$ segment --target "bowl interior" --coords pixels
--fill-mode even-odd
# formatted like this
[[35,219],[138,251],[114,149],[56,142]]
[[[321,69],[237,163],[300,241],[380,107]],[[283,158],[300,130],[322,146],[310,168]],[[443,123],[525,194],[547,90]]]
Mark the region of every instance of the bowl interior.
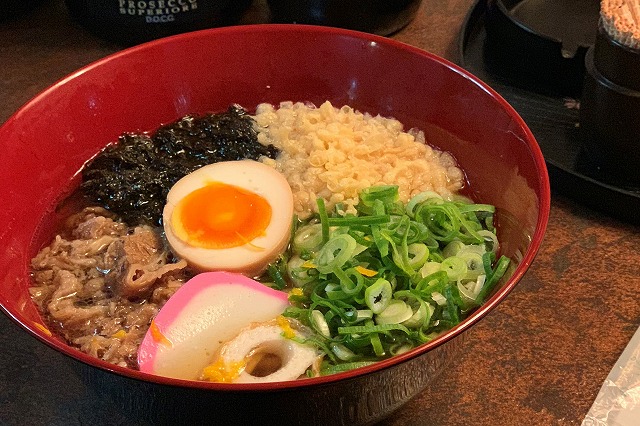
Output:
[[29,298],[29,260],[52,236],[55,204],[78,182],[77,171],[102,147],[125,131],[150,130],[188,113],[225,110],[233,102],[250,109],[262,102],[278,103],[287,100],[321,103],[328,99],[335,105],[347,104],[362,111],[398,118],[405,126],[423,128],[430,143],[452,153],[466,172],[470,185],[468,189],[478,200],[498,206],[500,234],[506,254],[520,261],[504,286],[495,293],[492,299],[443,340],[453,336],[483,316],[508,293],[531,263],[544,233],[549,207],[549,185],[543,158],[531,133],[510,106],[492,90],[456,66],[416,48],[373,35],[328,28],[292,25],[260,25],[209,30],[181,35],[132,48],[92,64],[57,83],[24,106],[0,128],[0,148],[4,164],[0,171],[0,198],[8,201],[0,212],[0,234],[0,304],[5,312],[39,339],[80,360],[125,374],[139,374],[93,360],[61,343],[42,329],[40,316]]

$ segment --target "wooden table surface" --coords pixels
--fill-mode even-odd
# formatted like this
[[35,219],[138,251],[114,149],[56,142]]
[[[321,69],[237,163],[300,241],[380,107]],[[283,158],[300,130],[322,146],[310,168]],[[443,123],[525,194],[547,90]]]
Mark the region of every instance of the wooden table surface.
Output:
[[[385,425],[575,425],[581,423],[608,374],[640,323],[640,229],[586,208],[568,198],[554,193],[546,238],[532,267],[506,301],[472,329],[464,354],[425,391],[386,420]],[[68,366],[68,360],[20,330],[5,315],[0,317],[0,424],[30,425],[137,424],[100,399],[99,390],[86,387]],[[38,92],[74,70],[122,48],[96,38],[71,22],[61,0],[47,0],[36,9],[20,18],[0,23],[0,123]],[[425,0],[414,22],[392,37],[455,61],[458,57],[457,39],[465,15],[473,4],[473,0]],[[243,21],[249,23],[266,21],[266,12],[262,0],[257,0]]]

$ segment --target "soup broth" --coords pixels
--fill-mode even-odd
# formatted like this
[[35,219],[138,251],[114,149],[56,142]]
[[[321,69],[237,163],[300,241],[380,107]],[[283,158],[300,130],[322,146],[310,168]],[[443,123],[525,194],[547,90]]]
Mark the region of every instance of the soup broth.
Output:
[[[51,244],[41,250],[31,262],[33,283],[30,292],[51,331],[79,350],[113,364],[138,369],[138,349],[162,307],[190,279],[202,272],[190,259],[178,256],[166,237],[162,212],[170,188],[186,175],[212,163],[250,159],[267,165],[284,176],[293,196],[293,209],[298,226],[318,229],[327,217],[346,218],[371,215],[370,222],[395,214],[392,206],[400,206],[401,214],[423,200],[437,200],[436,204],[470,203],[458,196],[464,185],[464,175],[451,155],[430,147],[419,129],[404,130],[399,121],[356,111],[347,106],[337,108],[327,102],[318,107],[309,104],[285,102],[278,106],[260,104],[252,117],[236,105],[221,115],[187,116],[150,134],[127,134],[90,162],[82,172],[83,182],[63,210],[71,211]],[[341,369],[321,369],[321,361],[331,359],[334,364],[350,364],[350,368],[407,350],[416,342],[407,340],[388,351],[386,342],[374,343],[370,352],[358,355],[336,336],[328,338],[317,331],[326,329],[331,337],[337,316],[321,310],[321,325],[308,318],[318,318],[313,312],[301,313],[313,303],[304,298],[317,291],[315,281],[290,273],[294,269],[326,277],[338,271],[321,269],[313,250],[297,250],[295,240],[299,228],[294,227],[286,239],[292,241],[261,273],[249,275],[268,285],[290,292],[293,308],[285,313],[295,328],[304,329],[305,340],[318,348],[318,362],[309,367],[308,374],[327,374]],[[378,333],[404,329],[419,321],[423,342],[452,324],[477,304],[469,302],[452,305],[448,298],[469,299],[487,291],[475,276],[460,287],[434,287],[422,302],[413,297],[395,296],[407,314],[395,327],[377,327],[386,322],[372,306],[359,308]],[[370,288],[384,275],[390,286],[402,285],[401,266],[375,267],[375,261],[364,261],[356,269]],[[266,377],[282,366],[282,360],[267,352],[249,363],[256,376]],[[408,269],[419,275],[426,264],[442,258],[437,236],[429,239],[432,249],[417,267],[415,251],[410,253]],[[360,252],[383,248],[374,235],[363,233],[358,245]],[[473,220],[491,225],[493,209],[483,206]],[[374,212],[384,201],[377,188],[395,194],[381,215]],[[498,249],[494,233],[492,237],[480,237],[479,246],[489,246],[494,256]],[[429,317],[444,316],[427,327],[426,311]],[[321,230],[326,243],[330,227]],[[369,196],[374,207],[363,207]],[[295,269],[290,260],[298,258]],[[345,228],[334,224],[331,230]],[[426,278],[436,270],[423,273]]]

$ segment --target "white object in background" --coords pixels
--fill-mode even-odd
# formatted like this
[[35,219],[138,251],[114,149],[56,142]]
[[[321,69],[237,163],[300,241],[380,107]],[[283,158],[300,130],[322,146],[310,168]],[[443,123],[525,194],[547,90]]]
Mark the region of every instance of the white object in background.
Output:
[[635,426],[640,425],[640,329],[638,329],[609,374],[602,386],[590,410],[583,421],[581,426]]

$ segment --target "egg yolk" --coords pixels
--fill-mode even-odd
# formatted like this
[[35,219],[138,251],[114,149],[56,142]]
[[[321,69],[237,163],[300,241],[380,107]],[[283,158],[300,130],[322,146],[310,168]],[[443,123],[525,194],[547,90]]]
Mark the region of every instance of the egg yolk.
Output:
[[271,221],[272,210],[267,200],[259,195],[239,187],[219,182],[211,182],[205,186],[195,190],[179,201],[172,215],[172,224],[174,231],[179,238],[193,246],[210,249],[221,249],[241,246],[249,243],[254,239],[265,234],[266,229]]

